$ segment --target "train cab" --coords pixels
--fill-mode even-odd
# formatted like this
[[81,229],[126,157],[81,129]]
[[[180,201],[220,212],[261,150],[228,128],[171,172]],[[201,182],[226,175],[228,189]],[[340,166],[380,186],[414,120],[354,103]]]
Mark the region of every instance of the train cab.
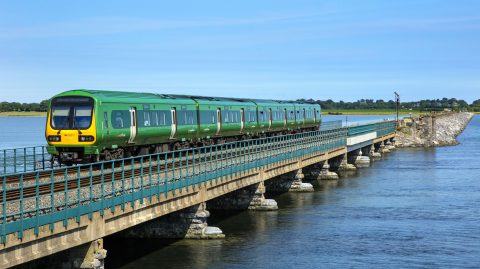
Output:
[[96,140],[95,103],[93,98],[85,96],[60,96],[52,98],[48,113],[46,125],[46,139],[51,149],[56,152],[60,162],[66,164],[85,159],[84,146],[95,144]]

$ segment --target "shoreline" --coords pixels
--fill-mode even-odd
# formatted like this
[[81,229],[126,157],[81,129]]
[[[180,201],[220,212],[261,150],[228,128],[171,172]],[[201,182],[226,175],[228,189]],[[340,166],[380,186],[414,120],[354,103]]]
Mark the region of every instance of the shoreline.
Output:
[[0,112],[0,117],[46,117],[47,113],[48,112],[35,112],[37,111],[31,112],[16,112],[13,111],[9,112]]

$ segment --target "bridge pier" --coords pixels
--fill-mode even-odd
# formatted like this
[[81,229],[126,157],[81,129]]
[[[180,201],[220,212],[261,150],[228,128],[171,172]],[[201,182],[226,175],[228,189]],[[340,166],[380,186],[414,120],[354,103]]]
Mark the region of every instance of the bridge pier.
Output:
[[136,226],[119,233],[119,237],[136,238],[183,239],[215,239],[224,238],[225,236],[219,228],[208,226],[207,220],[211,213],[206,208],[206,203],[204,202],[187,208],[147,222]]
[[386,147],[385,141],[384,141],[380,143],[380,153],[383,154],[392,152]]
[[330,170],[336,171],[342,173],[349,172],[353,172],[357,170],[357,168],[352,164],[348,162],[348,153],[341,155],[333,158],[328,161],[331,165]]
[[67,264],[63,264],[62,268],[73,268],[77,269],[81,268],[98,269],[105,269],[105,260],[107,256],[107,251],[103,247],[103,239],[98,239],[88,244],[84,245],[74,248],[69,252],[70,260],[73,261],[73,267]]
[[276,201],[272,199],[266,199],[264,195],[266,191],[266,187],[263,181],[262,182],[249,186],[227,194],[214,199],[207,202],[208,207],[213,210],[245,210],[270,211],[278,210],[278,207]]
[[266,182],[269,191],[274,192],[313,192],[314,190],[313,185],[309,183],[304,183],[303,180],[305,177],[302,167],[296,171],[284,174]]
[[349,162],[354,164],[357,168],[361,168],[370,166],[370,156],[369,158],[368,153],[370,150],[370,146],[367,147],[359,149],[352,151],[349,155]]
[[324,162],[319,164],[319,168],[318,173],[317,180],[338,180],[339,178],[339,176],[337,172],[334,172],[329,169],[337,168],[334,170],[338,170],[339,166],[334,166],[336,167],[330,166],[330,163],[334,163],[336,162],[332,159],[325,161]]
[[377,143],[373,145],[372,146],[372,150],[370,156],[372,160],[377,160],[381,158],[382,156],[380,145],[382,143]]
[[393,143],[390,139],[386,141],[385,142],[385,148],[386,148],[390,151],[392,151],[396,149],[395,144],[394,146],[394,141]]

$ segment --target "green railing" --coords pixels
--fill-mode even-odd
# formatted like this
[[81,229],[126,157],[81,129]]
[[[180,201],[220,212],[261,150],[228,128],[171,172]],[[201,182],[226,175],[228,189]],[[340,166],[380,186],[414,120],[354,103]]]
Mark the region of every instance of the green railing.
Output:
[[349,126],[347,127],[348,131],[347,135],[350,137],[355,136],[362,135],[368,133],[377,132],[377,136],[383,136],[389,133],[394,133],[395,131],[396,122],[394,121],[385,121],[383,122],[366,124]]
[[22,239],[24,230],[33,229],[37,235],[41,226],[48,225],[53,230],[53,223],[63,221],[65,227],[70,218],[79,222],[81,216],[87,215],[91,218],[94,212],[102,213],[107,209],[114,210],[115,205],[123,207],[129,203],[133,205],[138,200],[141,204],[145,198],[151,199],[162,194],[173,194],[177,191],[181,192],[184,187],[205,184],[209,181],[220,182],[229,176],[246,174],[254,169],[345,146],[346,142],[346,128],[326,131],[317,131],[244,141],[132,158],[56,169],[11,175],[4,175],[0,196],[2,200],[0,227],[1,242],[6,243],[6,235],[15,233]]
[[320,126],[320,130],[324,131],[325,130],[329,130],[338,129],[342,128],[342,124],[343,124],[342,120],[339,120],[335,121],[322,121]]
[[51,155],[47,151],[45,146],[34,146],[30,147],[18,148],[0,150],[0,164],[4,166],[0,170],[0,175],[33,171],[41,170],[45,170],[53,168],[53,164],[51,161]]

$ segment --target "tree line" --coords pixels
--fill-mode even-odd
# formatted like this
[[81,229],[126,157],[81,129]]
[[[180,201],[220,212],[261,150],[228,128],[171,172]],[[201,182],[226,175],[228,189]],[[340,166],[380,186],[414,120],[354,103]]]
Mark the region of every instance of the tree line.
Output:
[[[408,109],[426,111],[431,111],[448,109],[455,110],[467,110],[480,112],[480,99],[475,101],[471,104],[469,104],[465,101],[454,98],[445,98],[441,99],[423,100],[412,102],[401,102],[401,109]],[[323,109],[331,110],[366,109],[374,110],[377,109],[396,109],[396,103],[392,100],[385,101],[380,99],[379,100],[369,99],[361,99],[354,102],[350,102],[327,100],[300,99],[297,101],[316,103],[321,105]],[[38,103],[0,102],[0,112],[21,111],[28,111],[43,112],[47,111],[49,100],[44,100]]]
[[49,100],[44,100],[39,103],[29,103],[9,102],[0,102],[0,112],[22,111],[26,111],[28,112],[32,111],[37,112],[46,112],[48,108],[48,104]]
[[[475,101],[471,104],[469,104],[465,101],[454,98],[444,98],[442,99],[430,99],[411,102],[401,102],[400,107],[403,109],[408,109],[424,111],[436,111],[448,109],[453,110],[461,110],[480,111],[480,99]],[[354,102],[334,101],[330,99],[326,100],[301,99],[297,101],[311,102],[320,104],[323,109],[332,110],[364,109],[372,110],[379,109],[377,110],[396,109],[396,102],[392,100],[385,101],[381,99],[377,100],[371,99],[361,99]]]

